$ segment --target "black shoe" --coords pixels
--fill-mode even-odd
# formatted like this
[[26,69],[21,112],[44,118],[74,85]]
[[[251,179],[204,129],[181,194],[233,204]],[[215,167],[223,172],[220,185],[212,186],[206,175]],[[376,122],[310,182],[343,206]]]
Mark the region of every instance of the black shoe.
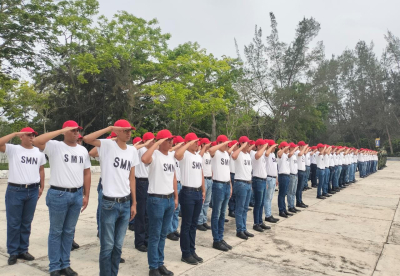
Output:
[[331,195],[330,195],[326,193],[327,194],[323,194],[324,197],[331,197]]
[[231,211],[230,210],[228,216],[234,218],[235,218],[235,212]]
[[265,221],[272,223],[276,223],[278,221],[271,216],[269,217],[265,217]]
[[297,209],[294,207],[293,206],[293,210],[295,210],[297,212],[301,212],[301,210]]
[[141,245],[138,247],[136,247],[136,249],[142,252],[147,252],[147,247],[145,245]]
[[213,248],[219,250],[224,251],[228,251],[229,249],[221,242],[213,242]]
[[196,229],[197,227],[197,230],[203,231],[207,231],[207,228],[203,225],[197,225]]
[[254,234],[250,233],[246,230],[245,229],[244,234],[248,237],[254,237]]
[[79,274],[74,271],[69,267],[66,268],[61,270],[60,271],[60,275],[73,276],[79,276],[77,275]]
[[242,239],[247,240],[248,238],[248,236],[243,233],[245,232],[237,232],[236,236]]
[[180,237],[180,233],[177,231],[174,232],[175,236]]
[[289,212],[285,210],[286,211],[284,211],[287,216],[293,216],[294,214],[293,213],[289,213]]
[[21,254],[20,254],[16,257],[19,259],[27,260],[28,261],[32,261],[36,259],[28,252],[25,253]]
[[326,199],[326,197],[322,196],[317,196],[318,199]]
[[230,250],[232,250],[232,246],[231,246],[228,244],[227,244],[225,240],[223,240],[221,241],[224,246]]
[[203,263],[203,259],[200,257],[195,253],[192,254],[192,255],[199,263]]
[[262,229],[267,230],[271,229],[271,227],[266,225],[263,223],[262,223],[259,225]]
[[330,190],[332,191],[328,191],[328,194],[332,194],[332,195],[336,193],[337,192]]
[[18,255],[10,255],[9,259],[8,260],[8,265],[12,265],[16,264]]
[[271,214],[271,218],[277,222],[281,219],[274,218]]
[[149,274],[149,276],[161,276],[162,275],[159,271],[159,269],[150,269]]
[[131,231],[135,231],[135,227],[134,224],[129,224],[128,230],[129,229]]
[[60,271],[61,270],[55,270],[57,271],[52,271],[50,274],[50,276],[61,276]]
[[120,263],[125,263],[125,259],[121,258],[120,259]]
[[190,257],[184,258],[182,256],[181,261],[191,265],[197,265],[198,263],[198,261],[192,256],[188,256]]
[[158,270],[161,275],[165,275],[172,276],[174,275],[174,273],[170,271],[163,265],[159,267]]
[[178,238],[174,233],[171,233],[167,235],[167,238],[173,241],[178,241],[179,240],[179,236]]
[[228,218],[227,220],[226,218],[224,222],[226,223],[229,222]]
[[210,226],[206,223],[204,223],[203,226],[208,230],[212,229],[211,228],[211,226]]
[[264,232],[264,229],[259,225],[253,225],[253,230],[257,231],[258,232]]
[[74,249],[78,249],[80,247],[73,239],[72,246]]
[[303,202],[300,203],[302,207],[300,208],[306,208],[310,207]]
[[303,206],[302,203],[296,203],[296,207],[303,208],[307,208]]
[[288,217],[285,212],[279,212],[279,216],[286,218]]
[[335,190],[336,192],[340,192],[340,188],[336,188]]
[[288,211],[292,213],[297,213],[296,209],[294,208],[289,208]]

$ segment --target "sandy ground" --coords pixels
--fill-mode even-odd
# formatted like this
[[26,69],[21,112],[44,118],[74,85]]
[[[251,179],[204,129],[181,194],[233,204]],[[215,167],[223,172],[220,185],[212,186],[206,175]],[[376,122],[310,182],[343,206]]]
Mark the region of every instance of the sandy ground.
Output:
[[[316,188],[304,193],[304,202],[311,207],[288,219],[282,219],[269,230],[263,233],[256,233],[255,237],[245,241],[235,237],[235,220],[230,218],[225,230],[225,240],[234,247],[232,251],[222,252],[212,249],[212,238],[211,231],[197,233],[197,254],[204,258],[204,263],[194,266],[182,263],[179,242],[167,241],[165,251],[165,265],[177,275],[338,275],[366,275],[381,276],[400,275],[400,213],[399,209],[400,189],[400,162],[389,161],[387,168],[357,182],[329,199],[323,200],[316,199]],[[7,266],[8,255],[6,248],[6,220],[4,198],[6,187],[6,179],[1,179],[0,184],[0,231],[0,275],[48,275],[47,241],[49,228],[49,218],[44,196],[39,200],[32,227],[30,253],[37,258],[33,262],[20,261],[14,266]],[[98,275],[99,240],[96,236],[97,185],[99,174],[93,174],[92,179],[92,190],[88,209],[82,213],[78,221],[75,240],[80,244],[81,248],[71,253],[71,267],[81,275]],[[120,265],[119,275],[148,275],[147,255],[134,249],[134,233],[128,230],[125,240],[122,256],[126,259],[126,263]],[[253,213],[249,211],[248,222],[248,229],[252,232]],[[273,204],[273,215],[278,218],[276,192]]]

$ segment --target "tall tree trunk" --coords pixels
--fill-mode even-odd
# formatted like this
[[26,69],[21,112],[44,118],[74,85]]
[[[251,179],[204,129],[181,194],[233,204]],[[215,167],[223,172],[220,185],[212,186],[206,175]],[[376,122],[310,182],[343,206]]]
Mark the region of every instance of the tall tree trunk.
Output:
[[212,113],[212,128],[211,137],[212,141],[215,141],[216,139],[216,122],[215,113]]
[[390,149],[391,154],[393,154],[393,149],[390,135],[389,130],[387,124],[386,127],[386,133],[387,131],[388,138]]

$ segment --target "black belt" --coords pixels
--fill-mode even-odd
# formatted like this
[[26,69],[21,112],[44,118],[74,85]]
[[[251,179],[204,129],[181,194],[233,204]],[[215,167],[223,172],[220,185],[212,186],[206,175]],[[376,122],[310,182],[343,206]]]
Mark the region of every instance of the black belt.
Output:
[[317,168],[317,170],[324,170],[326,169]]
[[173,197],[174,195],[174,193],[172,193],[167,195],[155,194],[148,194],[148,196],[152,197],[163,198],[168,199]]
[[143,181],[148,181],[148,178],[136,178],[136,180]]
[[116,202],[119,203],[123,203],[130,200],[131,199],[131,195],[128,195],[124,197],[110,197],[103,195],[103,199],[110,201]]
[[254,179],[263,180],[261,181],[266,181],[266,178],[261,178],[254,176],[253,177]]
[[229,185],[230,183],[230,181],[226,181],[226,182],[223,181],[213,180],[213,183],[218,183],[225,184]]
[[15,187],[24,188],[34,188],[40,186],[40,183],[23,184],[19,184],[8,182],[8,185]]
[[290,176],[290,174],[285,174],[282,173],[278,175],[286,176]]
[[274,176],[267,176],[267,178],[270,177],[271,178],[275,178],[276,179],[278,177]]
[[53,189],[66,192],[72,192],[74,193],[81,189],[82,189],[82,187],[78,188],[66,188],[54,186],[50,186],[50,189]]
[[292,174],[292,173],[289,175],[293,175],[297,176],[297,174]]
[[329,168],[334,168],[334,166],[330,166]]
[[305,172],[305,170],[299,170],[297,171]]
[[247,181],[239,179],[235,179],[235,183],[237,181],[243,182],[248,184],[252,184],[252,181]]
[[201,186],[197,188],[190,187],[184,186],[182,186],[182,190],[193,191],[197,191],[195,192],[202,191],[202,187]]
[[212,177],[204,177],[204,179],[211,180],[212,180]]

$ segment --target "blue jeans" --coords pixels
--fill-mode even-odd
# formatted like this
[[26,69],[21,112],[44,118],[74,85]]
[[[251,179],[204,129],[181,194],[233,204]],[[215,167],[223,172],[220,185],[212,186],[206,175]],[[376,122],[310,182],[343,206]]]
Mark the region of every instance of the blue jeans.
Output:
[[304,185],[303,189],[307,187],[308,187],[308,181],[310,176],[310,172],[311,170],[310,166],[306,166],[306,175],[304,181]]
[[103,196],[102,191],[102,187],[101,180],[102,180],[100,177],[97,189],[98,195],[98,205],[96,213],[97,229],[99,232],[100,218],[100,212],[102,196]]
[[317,171],[318,181],[317,196],[321,196],[322,194],[322,189],[325,179],[325,169],[319,169],[318,167]]
[[225,214],[227,207],[230,195],[230,184],[226,184],[214,181],[213,182],[212,193],[213,209],[212,207],[211,223],[212,233],[214,242],[218,242],[223,240],[224,227],[225,221]]
[[76,226],[81,210],[83,198],[83,189],[81,188],[76,192],[66,192],[53,189],[48,190],[46,198],[46,204],[49,210],[50,226],[48,241],[48,254],[50,263],[49,270],[50,272],[70,267],[70,253]]
[[342,167],[343,166],[338,165],[335,170],[333,178],[333,187],[334,189],[339,187],[339,178],[341,173]]
[[278,202],[279,212],[283,212],[287,211],[286,208],[285,198],[287,194],[288,189],[290,180],[290,176],[285,174],[279,174],[278,177],[279,187],[278,198]]
[[100,229],[99,233],[100,243],[100,253],[99,258],[100,276],[114,276],[118,275],[119,267],[124,239],[128,227],[130,216],[130,200],[123,203],[116,202],[107,200],[103,198],[101,202],[100,221]]
[[30,188],[15,187],[8,185],[5,196],[6,213],[7,223],[7,252],[11,255],[19,255],[28,252],[29,243],[29,239],[31,232],[31,225],[34,215],[38,199],[39,187],[28,187]]
[[339,185],[342,186],[345,184],[345,176],[346,174],[348,169],[348,165],[342,165],[342,170],[340,176]]
[[304,185],[304,184],[306,180],[306,171],[303,171],[299,170],[298,173],[298,183],[296,193],[296,202],[298,203],[302,203],[302,193],[305,186]]
[[345,182],[346,184],[349,183],[349,174],[351,169],[351,165],[347,165],[347,168],[345,176]]
[[[228,207],[229,212],[235,212],[235,194],[236,193],[232,192],[232,195],[230,199],[229,198]],[[233,173],[230,174],[232,187],[234,187],[234,178],[235,174]]]
[[187,258],[194,254],[195,252],[196,229],[203,203],[202,195],[202,191],[191,191],[187,189],[183,188],[179,196],[179,201],[181,206],[182,220],[180,238],[180,245],[182,253],[182,258]]
[[[179,213],[181,209],[181,207],[179,203],[178,206],[173,213],[170,226],[168,232],[168,234],[177,231],[179,223]],[[182,187],[180,181],[177,182],[178,195],[178,199],[179,201],[179,197]]]
[[251,197],[251,184],[246,183],[238,180],[236,180],[234,185],[233,187],[236,198],[235,213],[236,227],[236,231],[238,232],[242,232],[247,230],[246,228],[247,214],[250,201]]
[[328,189],[330,176],[330,170],[329,168],[325,168],[325,176],[323,188],[323,194],[324,194],[328,193]]
[[206,194],[202,209],[199,216],[198,225],[201,225],[207,222],[207,214],[210,202],[211,201],[212,189],[213,182],[212,179],[205,179],[205,188]]
[[264,201],[266,190],[266,180],[263,180],[259,178],[253,178],[252,181],[252,189],[254,194],[255,200],[255,202],[253,212],[254,224],[258,225],[263,223],[263,213]]
[[171,225],[172,216],[174,212],[175,205],[174,200],[174,196],[168,199],[164,198],[153,197],[149,196],[147,200],[147,209],[149,221],[149,229],[148,252],[147,251],[148,259],[149,269],[156,269],[163,265],[164,265],[164,254],[165,240]]
[[266,190],[264,194],[264,208],[266,218],[271,216],[271,205],[275,189],[276,185],[276,178],[268,177],[267,176],[267,181]]
[[312,186],[316,186],[318,185],[317,180],[317,165],[315,164],[311,164],[310,168],[311,180]]
[[297,189],[298,183],[298,176],[296,173],[295,175],[291,174],[290,176],[290,180],[287,193],[288,207],[289,208],[294,208],[295,201]]
[[348,181],[351,182],[352,182],[353,172],[353,164],[352,162],[349,166],[349,174]]
[[328,191],[332,191],[333,189],[333,178],[335,174],[335,169],[336,171],[337,166],[332,167],[328,168],[330,169],[330,174],[328,186]]
[[149,184],[148,179],[143,179],[136,178],[136,190],[137,212],[134,222],[135,234],[134,232],[135,238],[134,243],[136,248],[137,248],[143,245],[146,246],[148,245],[148,214],[147,209],[148,187]]

